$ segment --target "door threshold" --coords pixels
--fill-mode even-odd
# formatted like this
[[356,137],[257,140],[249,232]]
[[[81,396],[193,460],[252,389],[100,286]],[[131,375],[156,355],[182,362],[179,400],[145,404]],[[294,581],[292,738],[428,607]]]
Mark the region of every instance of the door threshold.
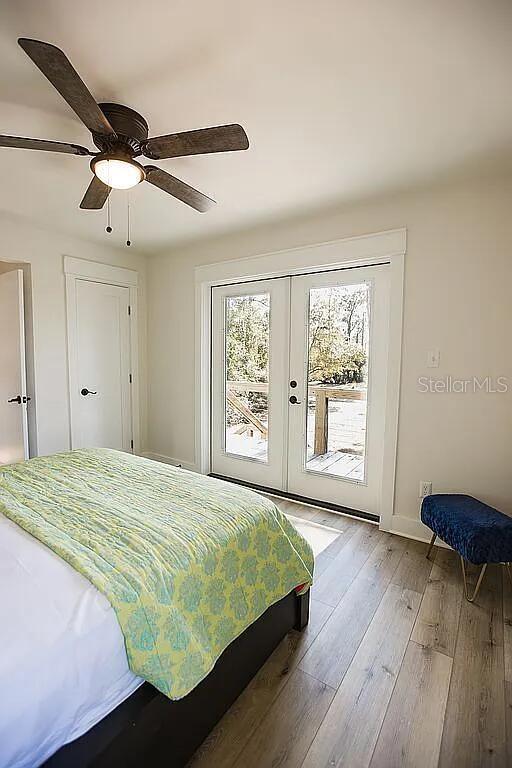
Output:
[[269,495],[297,502],[307,506],[323,509],[342,515],[356,518],[378,524],[380,520],[379,516],[332,503],[313,499],[285,491],[274,489],[218,474],[210,472],[208,476],[218,479],[250,488],[256,491],[260,491]]

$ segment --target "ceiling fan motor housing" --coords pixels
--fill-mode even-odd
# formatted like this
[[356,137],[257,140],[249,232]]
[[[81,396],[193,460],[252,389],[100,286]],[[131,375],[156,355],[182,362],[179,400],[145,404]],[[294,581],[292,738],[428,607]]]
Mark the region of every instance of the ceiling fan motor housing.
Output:
[[147,141],[149,128],[145,119],[134,110],[126,106],[113,103],[99,103],[100,108],[116,133],[115,138],[95,133],[92,134],[94,142],[101,152],[126,154],[132,157],[142,154],[142,142]]

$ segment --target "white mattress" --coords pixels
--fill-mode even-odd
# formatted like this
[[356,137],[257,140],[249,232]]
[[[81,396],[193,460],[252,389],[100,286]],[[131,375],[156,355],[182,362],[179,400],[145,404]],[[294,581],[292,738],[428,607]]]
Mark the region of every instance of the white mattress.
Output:
[[131,694],[143,681],[129,670],[122,633],[110,603],[94,586],[38,541],[0,514],[0,768],[26,768],[38,766],[63,745],[83,734]]

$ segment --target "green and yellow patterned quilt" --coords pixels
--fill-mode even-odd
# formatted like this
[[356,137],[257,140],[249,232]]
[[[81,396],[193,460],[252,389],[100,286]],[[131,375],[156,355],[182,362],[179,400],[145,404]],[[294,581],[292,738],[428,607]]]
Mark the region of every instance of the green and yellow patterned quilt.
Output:
[[42,457],[0,468],[0,511],[47,546],[93,583],[107,597],[114,609],[124,636],[130,669],[174,700],[185,696],[207,675],[225,648],[269,607],[301,584],[305,590],[312,582],[313,556],[310,547],[273,503],[247,489],[128,454],[102,449],[88,449]]

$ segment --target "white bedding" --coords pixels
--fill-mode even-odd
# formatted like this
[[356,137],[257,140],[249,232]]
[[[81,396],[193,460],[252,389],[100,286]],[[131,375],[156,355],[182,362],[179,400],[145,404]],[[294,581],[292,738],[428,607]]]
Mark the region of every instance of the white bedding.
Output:
[[129,670],[122,633],[110,603],[94,586],[51,551],[0,513],[0,768],[35,768],[62,746],[83,734],[131,694],[143,681]]

